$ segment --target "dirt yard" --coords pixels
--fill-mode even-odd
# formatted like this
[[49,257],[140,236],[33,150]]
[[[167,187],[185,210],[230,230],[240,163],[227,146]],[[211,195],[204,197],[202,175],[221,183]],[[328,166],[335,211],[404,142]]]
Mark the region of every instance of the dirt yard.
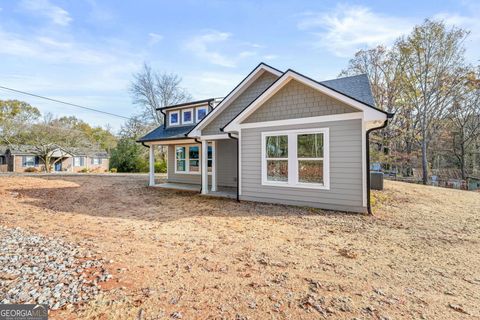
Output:
[[0,179],[0,224],[7,227],[21,227],[36,234],[52,236],[89,248],[94,255],[111,262],[107,266],[114,279],[102,284],[103,293],[87,304],[52,312],[51,319],[355,319],[478,319],[480,315],[480,193],[435,188],[387,181],[385,191],[375,193],[375,217],[317,210],[207,198],[196,194],[146,187],[147,177],[89,176],[4,177]]

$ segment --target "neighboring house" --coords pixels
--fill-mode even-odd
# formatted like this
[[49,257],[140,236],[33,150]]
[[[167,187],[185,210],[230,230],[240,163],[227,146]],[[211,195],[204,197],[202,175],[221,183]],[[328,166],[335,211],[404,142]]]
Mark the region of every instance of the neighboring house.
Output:
[[336,210],[358,212],[369,212],[369,163],[368,134],[373,130],[383,128],[392,115],[375,107],[367,75],[362,75],[318,82],[292,70],[283,72],[265,64],[261,63],[222,100],[217,105],[212,99],[165,107],[158,110],[166,116],[165,124],[157,128],[138,141],[150,148],[150,185],[154,186],[154,147],[159,145],[168,146],[167,185],[184,189],[182,183],[199,185],[202,194],[217,194],[220,188],[233,187],[238,200],[243,200],[313,207]]
[[[51,171],[60,172],[79,172],[87,170],[97,172],[104,172],[109,170],[109,156],[105,151],[91,150],[84,150],[76,148],[72,148],[69,152],[59,148],[51,153],[53,166]],[[14,145],[10,146],[0,146],[0,172],[14,172],[18,173],[32,171],[45,171],[45,166],[43,161],[36,153],[34,147],[26,145]]]

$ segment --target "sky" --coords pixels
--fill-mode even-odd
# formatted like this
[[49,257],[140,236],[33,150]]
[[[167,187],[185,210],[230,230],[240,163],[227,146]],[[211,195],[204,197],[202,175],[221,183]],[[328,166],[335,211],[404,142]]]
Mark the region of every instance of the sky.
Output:
[[[454,25],[472,31],[466,43],[466,56],[470,62],[478,64],[480,56],[480,1],[443,1],[439,0],[417,1],[265,1],[261,0],[229,1],[193,1],[37,0],[0,0],[0,85],[82,105],[129,117],[139,112],[140,108],[132,103],[129,87],[135,73],[141,69],[144,61],[160,72],[175,73],[182,78],[182,86],[191,93],[194,99],[224,96],[261,61],[283,70],[290,68],[319,80],[336,78],[357,50],[370,48],[380,44],[391,45],[395,39],[410,32],[413,27],[427,18],[442,19],[450,26]],[[20,99],[56,116],[73,115],[94,125],[109,126],[116,132],[125,120],[0,90],[0,99]]]

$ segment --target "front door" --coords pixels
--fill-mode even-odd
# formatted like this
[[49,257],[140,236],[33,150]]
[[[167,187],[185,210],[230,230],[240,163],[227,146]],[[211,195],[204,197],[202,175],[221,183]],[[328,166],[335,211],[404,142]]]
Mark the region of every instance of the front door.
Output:
[[55,171],[62,171],[62,163],[63,162],[59,161],[55,163]]

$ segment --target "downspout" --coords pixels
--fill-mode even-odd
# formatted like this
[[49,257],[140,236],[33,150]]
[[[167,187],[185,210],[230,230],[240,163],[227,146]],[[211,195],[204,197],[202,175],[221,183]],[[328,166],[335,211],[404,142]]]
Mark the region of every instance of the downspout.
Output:
[[163,116],[163,126],[165,130],[166,126],[167,116],[165,112],[164,113],[162,108],[160,108],[158,109]]
[[378,127],[372,128],[366,131],[366,163],[367,177],[366,181],[367,185],[367,208],[368,214],[373,215],[371,207],[370,195],[371,193],[370,180],[370,155],[369,140],[369,136],[371,132],[382,129],[386,127],[388,123],[388,118],[392,118],[394,116],[389,114],[384,122],[382,126]]
[[[239,195],[239,181],[240,177],[239,160],[238,158],[239,154],[239,140],[238,138],[233,136],[232,133],[228,133],[229,138],[236,140],[237,150],[237,178],[236,185],[237,183],[236,201],[239,202],[240,202]],[[221,130],[223,131],[223,127]]]

